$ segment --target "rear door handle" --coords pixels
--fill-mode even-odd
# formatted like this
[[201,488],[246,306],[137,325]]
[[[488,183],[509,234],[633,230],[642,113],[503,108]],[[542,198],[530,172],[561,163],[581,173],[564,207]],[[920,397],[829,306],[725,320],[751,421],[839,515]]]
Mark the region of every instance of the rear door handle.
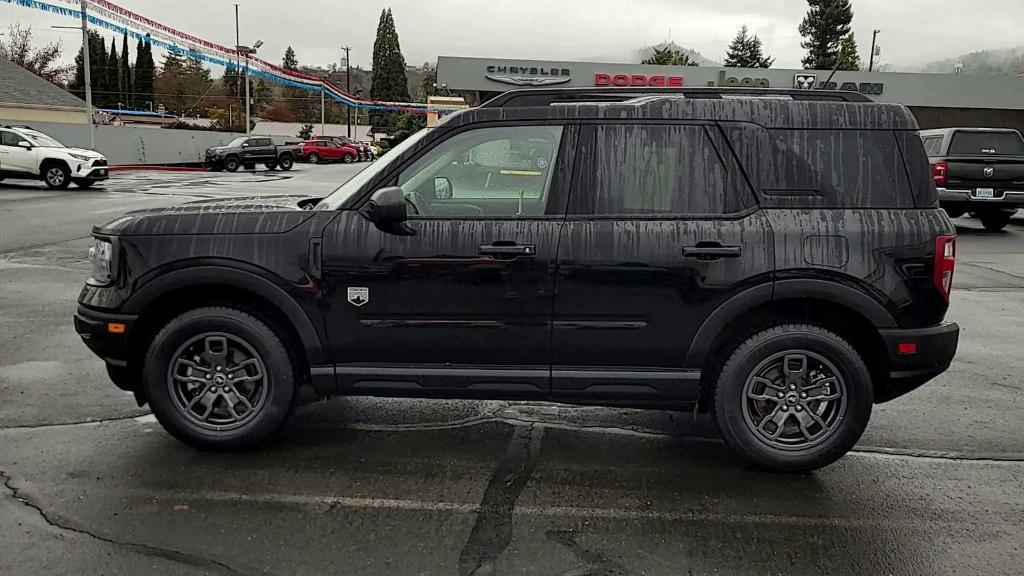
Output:
[[533,244],[514,244],[494,243],[496,244],[482,245],[479,248],[478,254],[482,256],[490,256],[499,259],[512,259],[522,256],[536,256],[536,246]]
[[718,243],[701,243],[696,246],[689,246],[683,247],[682,253],[684,257],[690,258],[694,258],[701,261],[713,261],[725,258],[739,258],[741,255],[741,246],[724,246]]

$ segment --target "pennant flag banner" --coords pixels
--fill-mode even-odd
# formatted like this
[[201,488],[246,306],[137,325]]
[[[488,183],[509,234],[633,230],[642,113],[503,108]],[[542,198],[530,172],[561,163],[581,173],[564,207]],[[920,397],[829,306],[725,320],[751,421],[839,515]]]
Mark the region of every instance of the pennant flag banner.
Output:
[[[240,52],[236,49],[202,39],[149,19],[106,0],[87,0],[87,18],[90,25],[120,34],[126,34],[134,40],[141,40],[173,53],[225,68],[228,72],[241,73],[240,66],[247,68],[250,76],[285,86],[324,93],[325,97],[344,106],[369,110],[391,110],[424,114],[431,110],[449,112],[458,108],[419,103],[385,102],[362,99],[346,92],[325,79],[295,70],[290,70]],[[81,19],[81,0],[0,0],[0,4],[12,4],[61,16]]]

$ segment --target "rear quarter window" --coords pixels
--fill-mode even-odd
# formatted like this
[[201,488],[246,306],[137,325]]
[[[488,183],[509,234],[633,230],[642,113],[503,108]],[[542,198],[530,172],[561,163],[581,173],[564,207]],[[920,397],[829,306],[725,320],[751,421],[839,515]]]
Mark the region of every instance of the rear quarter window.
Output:
[[[725,123],[723,127],[732,146],[762,198],[762,206],[769,207],[831,208],[897,208],[914,206],[914,195],[896,136],[892,130],[844,130],[768,129],[747,123]],[[919,138],[916,146],[924,154]]]
[[[916,206],[921,207],[938,207],[938,197],[928,157],[930,153],[926,151],[927,139],[923,145],[918,137],[911,132],[897,132],[896,136],[899,143],[910,180]],[[941,137],[934,137],[939,142],[938,146],[941,147]]]

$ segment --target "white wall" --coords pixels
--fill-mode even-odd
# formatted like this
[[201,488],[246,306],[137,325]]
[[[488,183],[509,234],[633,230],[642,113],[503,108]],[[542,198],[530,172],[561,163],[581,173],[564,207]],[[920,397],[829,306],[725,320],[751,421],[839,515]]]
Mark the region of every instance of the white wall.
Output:
[[[232,133],[125,126],[99,126],[95,127],[96,150],[104,154],[112,165],[171,164],[203,162],[205,148],[226,143],[241,134]],[[0,124],[28,124],[34,129],[50,135],[68,146],[84,148],[89,148],[89,125],[43,122],[27,122],[0,118]]]

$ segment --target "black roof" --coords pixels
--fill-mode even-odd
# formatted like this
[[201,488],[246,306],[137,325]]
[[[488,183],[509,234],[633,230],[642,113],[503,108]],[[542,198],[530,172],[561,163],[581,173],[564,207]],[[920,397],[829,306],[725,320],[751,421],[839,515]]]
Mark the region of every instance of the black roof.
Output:
[[18,104],[34,106],[49,106],[67,108],[81,108],[84,113],[86,103],[69,92],[9,61],[0,58],[0,104]]
[[[863,129],[918,130],[917,120],[904,105],[872,102],[857,93],[857,101],[845,101],[767,97],[773,95],[758,95],[754,91],[715,90],[726,97],[695,98],[678,93],[631,91],[626,99],[617,98],[611,101],[600,99],[567,99],[548,96],[548,103],[525,107],[489,104],[458,112],[445,119],[444,126],[454,126],[483,121],[517,121],[559,119],[624,121],[637,120],[680,120],[748,122],[775,129]],[[812,96],[819,91],[792,91]],[[596,96],[608,95],[608,91],[597,91]],[[837,92],[827,91],[826,95],[835,96]],[[712,92],[699,88],[701,94]]]

